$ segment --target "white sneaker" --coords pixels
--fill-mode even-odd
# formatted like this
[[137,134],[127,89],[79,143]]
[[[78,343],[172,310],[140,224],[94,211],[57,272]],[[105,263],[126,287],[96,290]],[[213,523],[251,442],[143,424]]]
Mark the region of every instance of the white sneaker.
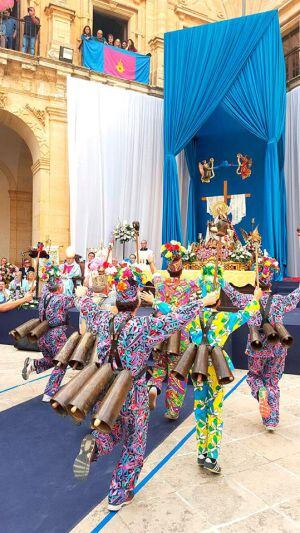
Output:
[[274,432],[276,428],[275,426],[271,426],[265,425],[265,429],[269,432]]
[[155,386],[151,386],[151,387],[148,394],[149,396],[149,407],[150,411],[154,410],[156,407],[157,396],[158,394],[157,389]]
[[49,403],[52,397],[46,394],[44,394],[42,400],[42,402]]
[[22,371],[22,376],[24,380],[27,380],[32,372],[35,370],[34,363],[33,359],[32,359],[29,357],[27,357],[24,362],[24,365]]

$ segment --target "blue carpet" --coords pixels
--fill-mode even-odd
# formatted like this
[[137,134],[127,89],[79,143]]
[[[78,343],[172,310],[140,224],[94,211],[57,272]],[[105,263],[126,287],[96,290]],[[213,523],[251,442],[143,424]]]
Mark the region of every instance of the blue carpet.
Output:
[[[0,493],[0,530],[4,533],[67,533],[107,495],[111,474],[120,454],[120,445],[109,456],[103,457],[94,465],[86,482],[74,481],[72,474],[73,460],[77,453],[81,439],[88,431],[88,425],[77,426],[72,423],[71,419],[58,416],[48,405],[41,402],[41,396],[0,413],[1,443],[0,470],[1,474]],[[146,456],[150,454],[192,411],[193,390],[189,385],[186,399],[179,420],[173,423],[163,419],[164,405],[163,394],[159,399],[157,408],[151,415]]]

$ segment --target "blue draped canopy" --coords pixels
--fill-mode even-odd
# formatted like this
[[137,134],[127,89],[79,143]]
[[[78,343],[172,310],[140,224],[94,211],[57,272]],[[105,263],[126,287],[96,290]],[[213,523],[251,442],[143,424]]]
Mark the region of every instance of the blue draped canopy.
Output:
[[[197,211],[199,204],[198,188],[199,176],[196,163],[199,159],[198,139],[201,135],[201,129],[217,109],[221,109],[238,122],[243,130],[257,141],[258,150],[264,149],[260,176],[256,177],[256,194],[262,193],[262,209],[260,224],[264,247],[277,258],[283,268],[286,264],[286,249],[285,190],[283,170],[283,151],[285,120],[285,66],[277,10],[264,13],[197,27],[166,33],[164,53],[164,155],[163,242],[182,239],[178,175],[175,157],[184,148],[190,175],[190,181],[187,232],[189,240],[197,240]],[[218,125],[217,120],[215,126],[217,133]]]

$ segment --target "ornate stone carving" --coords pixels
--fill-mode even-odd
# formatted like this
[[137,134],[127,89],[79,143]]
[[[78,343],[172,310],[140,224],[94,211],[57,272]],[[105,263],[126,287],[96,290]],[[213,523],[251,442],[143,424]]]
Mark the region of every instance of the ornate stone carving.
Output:
[[[7,110],[20,118],[32,131],[37,140],[39,147],[40,154],[40,158],[49,159],[49,145],[48,132],[46,132],[45,123],[43,124],[40,119],[38,119],[32,111],[30,106],[27,103],[24,108],[11,107]],[[44,110],[43,112],[46,118],[46,113]]]
[[27,109],[32,113],[43,126],[44,127],[45,127],[46,121],[46,112],[43,110],[37,109],[32,107],[28,104],[26,104],[25,107]]
[[6,107],[7,100],[7,96],[6,93],[2,92],[0,92],[0,108],[2,108],[2,109]]

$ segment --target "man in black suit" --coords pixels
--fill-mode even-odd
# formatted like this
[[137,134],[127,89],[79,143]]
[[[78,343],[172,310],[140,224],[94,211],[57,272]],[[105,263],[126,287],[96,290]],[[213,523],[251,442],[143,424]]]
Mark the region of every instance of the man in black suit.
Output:
[[34,273],[35,269],[31,266],[31,262],[30,259],[25,259],[23,263],[23,265],[20,269],[20,270],[22,274],[22,279],[26,278],[28,273],[28,272],[33,271]]

